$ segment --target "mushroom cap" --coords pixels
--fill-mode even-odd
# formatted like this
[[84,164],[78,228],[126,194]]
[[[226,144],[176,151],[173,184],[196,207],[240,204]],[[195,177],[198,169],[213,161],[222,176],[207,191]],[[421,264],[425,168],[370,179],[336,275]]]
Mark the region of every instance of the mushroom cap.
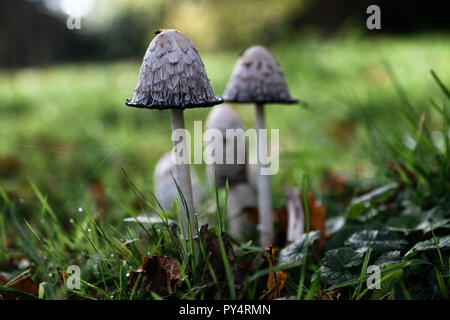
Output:
[[151,41],[144,58],[140,73],[138,84],[135,90],[133,98],[126,101],[126,104],[133,107],[155,109],[180,109],[202,107],[209,107],[224,102],[221,98],[216,97],[211,87],[206,73],[205,68],[198,51],[190,39],[177,30],[168,30],[157,30],[157,36]]
[[205,125],[205,129],[216,129],[220,130],[225,137],[226,133],[226,129],[244,129],[243,123],[241,119],[235,110],[228,104],[223,104],[223,105],[212,108],[208,115]]
[[243,53],[237,62],[234,68],[224,94],[223,97],[226,102],[247,103],[295,103],[299,100],[290,95],[283,73],[277,61],[271,53],[265,48],[261,46],[252,46]]
[[[213,108],[209,114],[205,125],[206,129],[216,129],[221,131],[223,136],[223,164],[212,164],[207,166],[210,181],[213,186],[215,185],[215,174],[217,171],[217,182],[219,187],[225,187],[227,179],[230,186],[245,182],[247,181],[246,168],[246,164],[237,164],[238,157],[237,156],[238,140],[240,138],[233,135],[227,135],[226,129],[240,129],[244,130],[244,125],[238,114],[228,105],[221,105]],[[234,139],[234,164],[229,164],[225,163],[227,154],[226,151],[227,144],[233,142]],[[246,160],[247,163],[247,153],[244,149]],[[241,142],[245,143],[245,139]]]

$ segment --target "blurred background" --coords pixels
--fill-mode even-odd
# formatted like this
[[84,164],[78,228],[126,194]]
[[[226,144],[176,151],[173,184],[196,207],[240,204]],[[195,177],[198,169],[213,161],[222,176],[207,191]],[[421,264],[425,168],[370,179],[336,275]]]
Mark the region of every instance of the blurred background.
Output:
[[[239,54],[249,46],[260,44],[267,46],[280,62],[292,94],[307,103],[301,106],[272,105],[267,108],[268,128],[280,128],[280,172],[273,180],[275,207],[284,204],[283,184],[298,185],[302,173],[309,172],[314,190],[320,195],[342,183],[355,180],[371,184],[383,179],[383,166],[374,165],[374,161],[387,162],[386,154],[372,145],[368,125],[387,135],[403,133],[396,106],[403,104],[405,95],[425,117],[431,129],[439,125],[428,105],[430,100],[442,101],[442,95],[429,74],[432,68],[447,85],[450,81],[450,22],[444,1],[286,0],[223,1],[201,0],[193,1],[171,0],[0,0],[0,184],[9,195],[32,210],[39,207],[29,181],[33,182],[49,200],[57,212],[71,217],[79,207],[89,208],[101,215],[123,218],[122,204],[134,204],[136,200],[120,169],[125,170],[138,188],[148,192],[152,190],[153,169],[159,157],[171,149],[169,112],[140,110],[125,107],[124,100],[133,96],[143,55],[158,28],[177,28],[190,37],[199,49],[216,95],[222,94]],[[371,3],[381,6],[381,30],[368,30],[366,9]],[[249,105],[234,105],[248,129],[253,126],[254,109]],[[205,120],[210,110],[197,109],[186,111],[187,128],[193,127],[193,120]],[[66,23],[69,16],[80,17],[80,29],[69,29]],[[203,166],[194,166],[204,184],[208,188]],[[443,143],[444,132],[435,130],[436,144]],[[410,137],[404,136],[405,143],[411,143]]]

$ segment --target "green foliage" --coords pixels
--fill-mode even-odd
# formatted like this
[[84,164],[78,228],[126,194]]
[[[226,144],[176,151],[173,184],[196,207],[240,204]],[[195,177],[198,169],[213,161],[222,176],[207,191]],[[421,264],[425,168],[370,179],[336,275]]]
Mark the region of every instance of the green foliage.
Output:
[[365,230],[352,234],[344,244],[356,249],[360,252],[365,252],[371,248],[374,252],[385,252],[390,250],[394,250],[403,248],[407,243],[407,241],[403,239],[396,234],[387,230]]
[[[252,266],[252,273],[240,280],[238,272],[227,259],[222,238],[220,256],[227,272],[216,276],[201,245],[199,262],[194,261],[192,231],[187,244],[180,229],[173,221],[180,217],[178,207],[168,213],[161,209],[152,192],[152,172],[157,159],[171,148],[168,113],[128,109],[122,102],[132,94],[137,78],[138,62],[125,62],[101,66],[88,64],[0,74],[0,137],[0,270],[8,275],[29,270],[39,287],[38,298],[93,299],[204,299],[208,289],[215,290],[217,299],[228,296],[245,299],[266,298],[265,282],[267,274],[281,270],[288,272],[285,288],[287,296],[321,300],[337,292],[347,299],[445,299],[449,295],[449,232],[450,228],[448,108],[449,40],[423,36],[414,41],[382,38],[373,42],[346,38],[319,42],[314,37],[271,48],[280,61],[293,94],[308,102],[309,108],[293,106],[268,106],[268,128],[280,128],[280,173],[273,178],[274,203],[277,208],[284,203],[283,184],[297,184],[304,172],[308,172],[310,189],[318,190],[322,173],[328,169],[349,174],[352,187],[348,201],[338,205],[324,194],[329,220],[336,218],[333,231],[320,252],[312,245],[320,234],[314,231],[281,250],[274,268]],[[131,288],[128,283],[128,274],[139,267],[143,257],[155,254],[171,256],[180,263],[180,276],[177,293],[165,296],[147,292],[143,279],[138,278]],[[216,236],[222,237],[225,226],[226,202],[215,188],[210,188],[207,200],[200,210],[196,227],[209,221]],[[224,52],[216,55],[203,55],[205,64],[216,93],[222,93],[236,57],[236,52]],[[237,261],[249,266],[259,255],[261,250],[250,240],[244,243],[234,242]],[[81,290],[69,290],[57,277],[72,264],[81,266]],[[367,269],[372,263],[381,267],[381,289],[366,288]],[[237,104],[236,108],[248,128],[253,126],[253,107]],[[208,109],[186,111],[186,123],[190,129],[194,120],[206,119]],[[157,223],[124,223],[122,219],[141,215],[160,218]],[[394,81],[389,69],[379,62],[382,56],[389,61],[402,86]],[[430,60],[437,72],[425,77]],[[204,283],[202,276],[208,270],[212,280]],[[10,260],[24,262],[11,267]],[[215,194],[216,209],[210,209]],[[105,208],[98,197],[106,199]],[[37,298],[25,294],[21,298]]]
[[[282,249],[279,254],[279,264],[283,264],[295,262],[299,262],[303,261],[305,253],[305,246],[306,234],[304,234],[294,242]],[[316,239],[317,240],[320,236],[320,231],[313,231],[309,233],[309,246],[313,246],[312,245]]]
[[330,250],[326,252],[321,264],[320,269],[321,278],[327,286],[331,287],[355,278],[358,273],[357,269],[352,267],[359,267],[363,262],[363,253],[358,252],[348,247],[342,247],[342,248]]

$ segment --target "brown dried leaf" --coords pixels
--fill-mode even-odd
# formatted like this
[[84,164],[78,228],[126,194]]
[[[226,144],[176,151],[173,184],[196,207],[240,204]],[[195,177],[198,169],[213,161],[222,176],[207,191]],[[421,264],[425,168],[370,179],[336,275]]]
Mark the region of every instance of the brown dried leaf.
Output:
[[[276,299],[281,297],[281,291],[283,288],[287,277],[287,273],[286,273],[281,270],[269,273],[267,283],[267,291],[271,291],[269,299]],[[275,263],[275,250],[271,247],[265,249],[268,254],[268,258],[269,268],[273,267]]]
[[147,282],[149,282],[149,291],[154,292],[160,295],[175,294],[180,274],[180,269],[176,260],[170,257],[155,255],[151,257],[144,257],[141,266],[135,271],[130,271],[129,287],[132,288],[139,274],[143,274]]
[[[37,295],[39,290],[37,286],[33,280],[31,279],[30,275],[25,275],[18,278],[12,283],[7,286],[10,288],[15,290],[20,291],[34,295]],[[8,295],[2,297],[6,300],[16,300],[18,296],[14,295]],[[4,277],[0,279],[1,282],[7,281],[1,285],[5,285],[8,283],[8,279]]]
[[[208,225],[203,225],[200,230],[200,238],[202,242],[205,249],[206,255],[217,277],[219,278],[225,275],[225,269],[222,256],[220,249],[220,245],[218,237],[208,231]],[[222,236],[222,240],[224,245],[227,258],[232,267],[235,263],[235,258],[232,246],[226,235],[223,232]]]
[[[222,255],[220,249],[219,237],[213,234],[208,231],[208,225],[203,225],[200,230],[200,238],[204,247],[207,258],[218,280],[219,284],[222,288],[222,294],[226,294],[229,292],[228,287]],[[235,286],[237,290],[241,289],[245,281],[245,276],[248,272],[247,269],[237,264],[232,246],[226,234],[222,232],[222,239],[229,264],[234,276]],[[205,291],[206,297],[208,299],[214,299],[217,292],[216,287],[211,287]],[[203,281],[206,283],[212,282],[213,278],[208,269],[204,274]]]

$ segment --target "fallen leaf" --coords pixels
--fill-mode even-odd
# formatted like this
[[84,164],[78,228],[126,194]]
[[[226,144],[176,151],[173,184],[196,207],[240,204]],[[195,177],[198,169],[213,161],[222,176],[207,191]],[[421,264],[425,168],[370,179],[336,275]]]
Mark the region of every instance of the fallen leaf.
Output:
[[[220,246],[219,238],[215,235],[208,231],[208,225],[203,225],[200,230],[200,238],[206,251],[206,255],[218,278],[225,275],[225,268],[223,262],[223,258],[221,253]],[[235,261],[235,258],[232,246],[226,234],[222,232],[222,239],[225,249],[226,256],[230,264],[233,265]]]
[[21,291],[32,294],[38,294],[38,288],[34,281],[31,279],[30,275],[26,275],[22,277],[21,277],[12,283],[9,287],[13,289]]
[[[219,284],[222,289],[222,294],[226,294],[229,292],[228,288],[228,284],[226,280],[226,273],[222,254],[220,248],[220,244],[219,237],[208,231],[208,225],[203,225],[200,230],[200,238],[205,249],[206,256],[218,280]],[[230,241],[226,233],[222,233],[222,239],[225,250],[226,257],[229,263],[232,272],[234,276],[235,287],[238,291],[244,286],[247,270],[236,263],[234,251]],[[207,300],[215,298],[217,290],[214,286],[205,291]],[[214,281],[209,269],[207,268],[202,280],[206,283]]]
[[[21,276],[8,285],[8,288],[14,289],[15,290],[20,291],[34,295],[38,295],[38,288],[34,281],[31,279],[30,275],[23,275],[25,276]],[[14,295],[5,295],[2,299],[9,300],[16,300],[18,296]],[[1,279],[0,277],[0,285],[5,285],[9,283],[8,279],[6,277],[2,277]]]
[[[267,291],[271,291],[269,299],[276,299],[281,297],[281,291],[283,288],[287,277],[287,273],[286,273],[281,270],[269,273],[267,283]],[[268,254],[268,258],[269,268],[273,267],[275,263],[275,250],[271,247],[265,249]]]
[[132,288],[139,274],[143,274],[146,281],[149,282],[149,291],[154,292],[160,295],[175,294],[180,274],[180,269],[176,260],[170,257],[155,255],[151,257],[144,257],[141,266],[135,271],[130,271],[129,287]]

